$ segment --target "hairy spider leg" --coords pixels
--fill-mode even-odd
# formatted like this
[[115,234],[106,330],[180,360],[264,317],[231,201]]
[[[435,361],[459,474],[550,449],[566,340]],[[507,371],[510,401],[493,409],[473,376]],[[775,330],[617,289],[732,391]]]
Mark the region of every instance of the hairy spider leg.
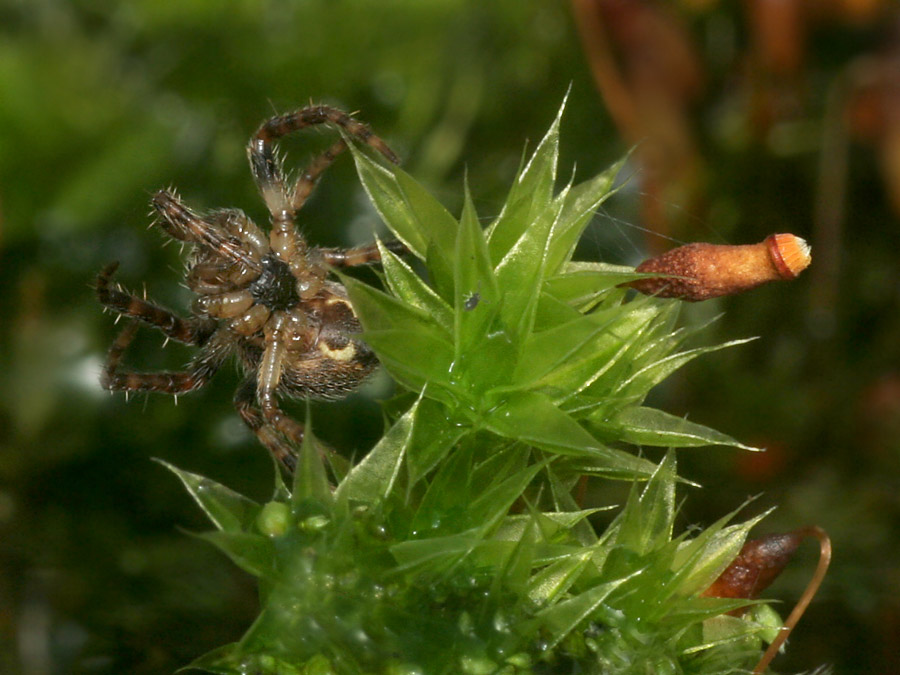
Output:
[[124,353],[136,334],[138,323],[132,322],[119,333],[110,348],[101,377],[101,384],[106,390],[132,392],[153,392],[164,393],[176,396],[195,390],[205,385],[219,369],[229,354],[231,338],[226,331],[221,329],[215,332],[207,343],[208,347],[201,358],[195,360],[189,369],[182,371],[169,371],[148,373],[131,371],[119,372],[119,367]]
[[240,417],[263,445],[272,455],[279,462],[291,473],[295,470],[297,461],[296,453],[292,446],[282,438],[282,434],[299,447],[302,443],[304,433],[303,426],[295,422],[291,425],[285,425],[280,429],[266,422],[262,415],[255,406],[257,385],[253,379],[248,379],[239,388],[234,397],[233,402]]
[[[289,203],[285,189],[282,172],[273,147],[274,141],[286,135],[310,126],[330,123],[344,130],[350,135],[371,146],[393,163],[399,163],[399,159],[389,146],[366,125],[340,110],[330,106],[321,105],[305,107],[284,115],[274,117],[262,123],[248,145],[248,154],[253,174],[273,217],[279,216],[287,207]],[[320,159],[324,164],[317,173],[323,171],[345,147],[342,141],[332,146]]]
[[382,139],[375,135],[367,125],[354,119],[346,113],[333,107],[321,105],[306,107],[284,115],[273,117],[262,124],[251,139],[247,151],[254,179],[271,214],[273,226],[270,235],[270,246],[284,262],[289,264],[297,260],[297,254],[306,254],[306,244],[293,228],[294,213],[305,201],[319,176],[345,148],[343,141],[335,144],[313,162],[289,194],[286,188],[282,170],[274,148],[274,142],[283,136],[310,126],[330,123],[374,148],[391,161],[397,164],[398,158]]
[[99,301],[105,306],[129,318],[139,320],[157,328],[169,338],[187,344],[199,346],[209,345],[203,357],[194,362],[189,370],[173,372],[145,373],[135,372],[119,372],[119,366],[124,354],[137,332],[138,324],[132,321],[121,331],[110,348],[101,377],[101,385],[106,389],[130,392],[137,391],[150,391],[176,395],[188,392],[203,386],[218,369],[227,356],[230,348],[230,338],[223,329],[216,330],[216,322],[211,319],[184,319],[150,302],[110,286],[110,280],[119,263],[111,263],[98,275],[96,290]]
[[345,141],[339,140],[322,153],[314,158],[301,173],[290,194],[290,207],[293,214],[301,209],[316,186],[322,174],[347,147]]
[[277,389],[280,383],[288,345],[288,325],[289,317],[287,313],[279,311],[274,313],[264,329],[264,348],[257,374],[257,397],[263,416],[268,423],[277,428],[284,425],[287,418],[279,408],[276,396]]
[[[304,432],[303,426],[288,416],[280,409],[277,399],[277,390],[280,383],[287,350],[290,315],[282,311],[274,312],[271,319],[264,328],[265,344],[257,372],[257,378],[252,392],[248,391],[249,384],[242,386],[235,398],[235,404],[241,417],[263,444],[290,472],[296,467],[296,455],[290,444],[284,442],[277,436],[277,432],[298,445],[302,443]],[[261,416],[253,407],[253,399],[259,402]]]
[[159,222],[164,231],[175,239],[204,246],[228,260],[242,264],[256,271],[261,271],[260,259],[263,255],[256,248],[242,245],[242,238],[229,233],[215,223],[210,222],[195,213],[184,204],[177,195],[168,190],[160,190],[152,197],[151,204],[161,218]]
[[132,294],[111,286],[110,280],[120,264],[116,262],[105,267],[99,274],[96,281],[96,293],[100,303],[124,316],[138,320],[157,328],[169,338],[191,345],[203,345],[216,330],[216,321],[209,319],[200,319],[196,318],[186,319],[180,317],[168,310]]

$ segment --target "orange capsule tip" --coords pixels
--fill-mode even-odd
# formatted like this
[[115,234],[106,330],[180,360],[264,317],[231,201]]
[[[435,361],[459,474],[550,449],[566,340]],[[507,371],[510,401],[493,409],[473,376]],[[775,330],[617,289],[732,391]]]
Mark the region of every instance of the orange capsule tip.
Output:
[[795,235],[787,233],[769,235],[765,240],[772,261],[779,274],[785,279],[794,279],[811,264],[811,248],[805,240]]

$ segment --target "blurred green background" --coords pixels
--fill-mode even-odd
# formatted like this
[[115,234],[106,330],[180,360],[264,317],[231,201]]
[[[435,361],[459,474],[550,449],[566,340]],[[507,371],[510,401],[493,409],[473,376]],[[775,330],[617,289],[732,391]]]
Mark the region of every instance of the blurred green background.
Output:
[[[189,532],[206,528],[199,511],[155,456],[264,500],[270,492],[272,464],[230,407],[238,373],[227,368],[203,391],[181,398],[108,396],[96,384],[100,365],[116,329],[92,297],[92,278],[109,261],[120,260],[119,281],[185,313],[189,305],[179,251],[149,226],[148,197],[157,188],[173,184],[194,208],[239,207],[264,224],[266,215],[247,169],[243,144],[263,118],[315,101],[355,110],[400,153],[406,167],[457,213],[466,173],[480,214],[494,216],[527,142],[536,143],[571,86],[562,135],[563,176],[574,164],[583,180],[638,143],[628,183],[590,228],[578,256],[628,264],[685,241],[748,243],[787,230],[812,241],[814,266],[796,282],[685,309],[688,324],[725,314],[702,338],[707,342],[760,334],[760,341],[696,361],[656,394],[655,404],[769,449],[763,456],[716,448],[681,453],[682,474],[705,485],[685,493],[682,525],[710,522],[755,494],[751,512],[778,505],[759,532],[783,531],[814,522],[830,531],[836,548],[831,573],[775,668],[786,673],[832,663],[838,672],[890,672],[900,626],[900,274],[900,9],[879,0],[758,0],[754,2],[591,0],[379,0],[180,0],[0,0],[0,673],[168,673],[215,646],[237,639],[255,616],[255,589],[249,578]],[[368,242],[381,225],[355,180],[352,162],[342,157],[303,212],[302,226],[313,243],[332,246]],[[345,403],[312,406],[317,433],[349,454],[365,452],[381,432],[378,398],[390,394],[383,376]],[[144,330],[129,355],[131,366],[142,369],[179,368],[192,353]],[[813,570],[815,552],[810,544],[770,591],[786,615]],[[312,132],[288,143],[290,166],[298,166],[332,135]],[[604,503],[616,502],[616,491],[598,483],[591,496]]]

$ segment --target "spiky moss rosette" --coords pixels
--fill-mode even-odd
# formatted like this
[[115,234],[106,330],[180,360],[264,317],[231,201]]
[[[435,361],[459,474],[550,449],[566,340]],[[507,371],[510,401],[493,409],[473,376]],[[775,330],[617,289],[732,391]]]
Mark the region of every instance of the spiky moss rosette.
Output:
[[[172,468],[218,529],[202,535],[260,581],[261,612],[243,639],[197,659],[190,667],[217,673],[423,673],[734,673],[752,666],[778,617],[761,610],[738,619],[724,614],[748,601],[699,597],[738,552],[755,520],[728,526],[732,513],[707,529],[673,537],[677,475],[673,450],[657,466],[628,446],[692,447],[717,444],[744,447],[729,436],[641,404],[649,390],[694,357],[728,345],[683,349],[687,331],[674,328],[678,302],[647,298],[630,300],[621,285],[638,277],[631,268],[570,261],[577,241],[599,205],[611,194],[622,161],[589,181],[556,189],[559,115],[529,161],[520,170],[499,216],[484,230],[467,193],[460,220],[455,219],[412,177],[350,142],[359,175],[380,216],[423,265],[427,282],[408,263],[382,247],[385,292],[350,278],[344,280],[368,341],[403,392],[385,406],[392,423],[374,449],[352,468],[326,467],[310,436],[303,446],[290,490],[278,478],[271,502],[259,505],[206,478]],[[628,501],[606,530],[598,534],[571,494],[578,480],[584,475],[634,482]],[[329,483],[328,470],[338,477],[336,489]]]

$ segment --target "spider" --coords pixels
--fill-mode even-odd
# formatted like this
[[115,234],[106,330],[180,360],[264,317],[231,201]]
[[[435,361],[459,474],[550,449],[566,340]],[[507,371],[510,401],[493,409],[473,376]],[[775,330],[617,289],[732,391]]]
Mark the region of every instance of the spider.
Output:
[[[391,149],[366,125],[337,108],[313,105],[265,121],[251,138],[247,150],[253,176],[272,218],[268,236],[239,209],[221,209],[201,215],[189,209],[172,190],[160,190],[150,200],[164,234],[192,246],[186,277],[187,286],[197,295],[188,319],[110,283],[118,263],[109,264],[97,277],[96,292],[101,304],[119,314],[159,329],[166,337],[201,349],[183,372],[132,372],[119,369],[123,355],[137,331],[138,323],[132,320],[113,342],[100,378],[103,387],[112,391],[164,393],[177,396],[205,386],[230,355],[236,354],[246,374],[233,399],[238,414],[259,440],[289,472],[296,468],[295,448],[303,441],[304,427],[281,410],[278,397],[334,400],[345,396],[363,382],[376,366],[375,354],[356,335],[362,330],[342,284],[327,278],[331,267],[347,267],[379,262],[380,252],[375,244],[346,249],[310,247],[295,226],[295,218],[326,169],[347,146],[343,138],[315,157],[293,185],[289,186],[273,145],[280,137],[313,125],[331,125],[375,149],[393,163],[399,161]],[[389,242],[389,249],[399,252],[404,248],[400,242]]]

